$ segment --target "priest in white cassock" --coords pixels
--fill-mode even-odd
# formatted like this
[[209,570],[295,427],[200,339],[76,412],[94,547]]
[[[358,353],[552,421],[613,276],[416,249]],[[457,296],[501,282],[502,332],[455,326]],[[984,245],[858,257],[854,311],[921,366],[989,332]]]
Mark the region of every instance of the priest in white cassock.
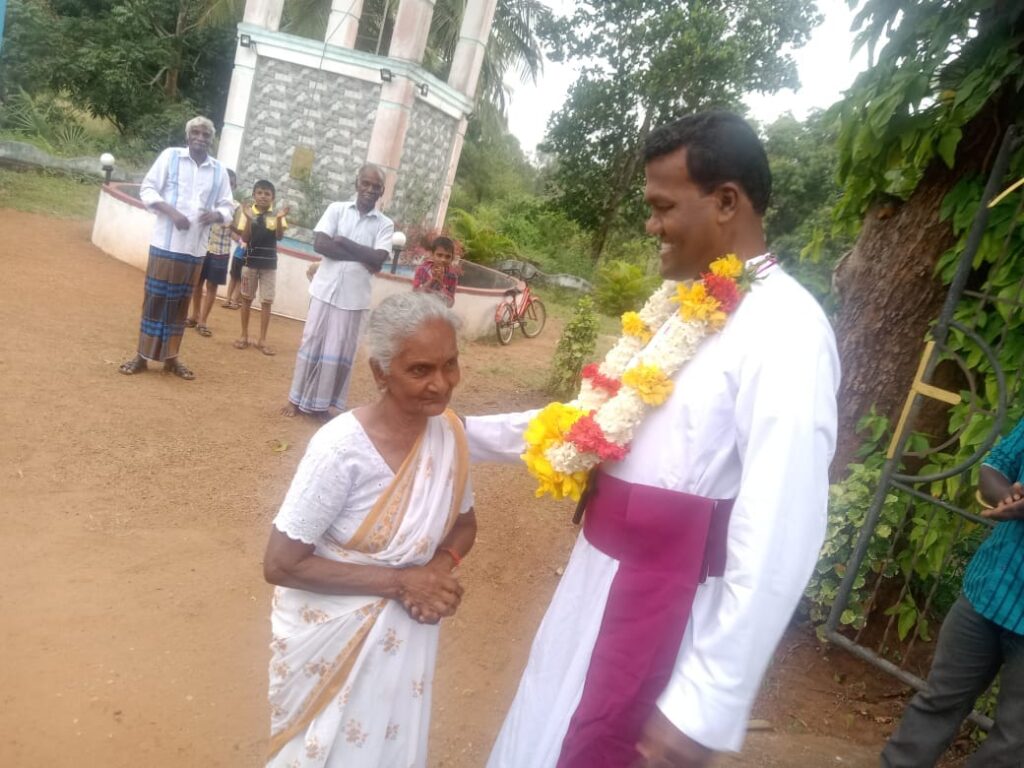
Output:
[[[592,474],[582,503],[583,525],[567,568],[535,638],[519,689],[490,757],[489,768],[630,768],[634,766],[696,768],[707,765],[715,751],[739,751],[759,684],[814,567],[825,532],[828,474],[836,439],[836,394],[840,373],[832,328],[816,301],[769,256],[762,225],[772,186],[766,154],[753,129],[733,113],[714,112],[689,116],[653,131],[645,148],[645,198],[651,211],[646,230],[661,241],[661,276],[676,281],[700,280],[718,258],[734,253],[754,280],[738,305],[671,376],[671,394],[637,424],[623,458],[603,461]],[[466,418],[471,453],[477,461],[514,461],[524,452],[524,432],[535,412]],[[651,349],[672,323],[665,322],[646,348]]]

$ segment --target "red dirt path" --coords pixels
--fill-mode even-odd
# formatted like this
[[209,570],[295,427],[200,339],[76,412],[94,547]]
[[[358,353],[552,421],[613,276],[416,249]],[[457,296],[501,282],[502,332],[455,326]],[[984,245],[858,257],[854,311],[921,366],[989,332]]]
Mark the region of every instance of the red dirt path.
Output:
[[[115,368],[134,351],[142,289],[142,273],[101,253],[89,243],[89,223],[0,210],[0,231],[18,233],[16,246],[5,249],[0,297],[0,500],[0,616],[0,766],[253,766],[261,764],[268,720],[265,703],[269,594],[259,564],[269,524],[315,425],[305,420],[280,418],[302,325],[274,317],[269,334],[279,353],[275,358],[231,348],[238,331],[238,313],[214,308],[209,340],[188,330],[181,356],[199,375],[190,383],[156,372],[125,378]],[[480,528],[477,547],[462,568],[467,596],[459,615],[444,625],[436,684],[431,766],[481,767],[514,691],[530,642],[575,536],[568,506],[534,500],[525,473],[516,467],[486,466],[474,471]],[[774,730],[752,734],[742,757],[721,758],[722,766],[877,766],[877,751],[900,706],[899,687],[838,651],[826,660],[809,631],[794,629],[785,641],[755,710]],[[559,332],[554,323],[535,341],[518,338],[507,348],[479,342],[464,348],[464,378],[454,406],[469,414],[527,407],[544,401],[538,389]],[[353,384],[352,403],[366,402],[373,392],[363,364]],[[276,440],[289,443],[284,452],[272,450]]]

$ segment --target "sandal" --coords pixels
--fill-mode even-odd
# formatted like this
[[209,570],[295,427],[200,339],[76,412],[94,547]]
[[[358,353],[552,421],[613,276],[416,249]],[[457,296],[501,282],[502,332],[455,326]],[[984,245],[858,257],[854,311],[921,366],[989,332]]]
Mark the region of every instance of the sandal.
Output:
[[240,308],[240,304],[236,302],[231,301],[227,301],[222,304],[223,309],[233,310],[237,310]]
[[244,338],[241,338],[236,340],[233,345],[236,349],[243,350],[249,347],[250,343],[248,339]]
[[139,372],[147,369],[147,361],[142,357],[137,355],[137,356],[119,366],[119,372],[125,375],[133,375]]
[[271,356],[276,355],[276,351],[272,348],[264,344],[255,344],[256,348],[260,350],[264,355]]
[[204,324],[198,324],[196,327],[197,332],[204,337],[209,337],[213,335],[211,330]]
[[182,363],[175,358],[167,363],[164,368],[165,372],[170,373],[185,380],[192,380],[196,377],[194,373]]
[[193,318],[187,318],[184,322],[184,327],[189,328],[193,328],[197,326],[197,321]]

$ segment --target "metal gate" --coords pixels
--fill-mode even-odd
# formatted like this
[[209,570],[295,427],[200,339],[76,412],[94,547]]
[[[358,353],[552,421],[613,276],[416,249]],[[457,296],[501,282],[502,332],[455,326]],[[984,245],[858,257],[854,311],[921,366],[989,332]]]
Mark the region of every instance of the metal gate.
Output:
[[[893,435],[879,482],[825,626],[827,639],[920,690],[929,659],[926,644],[931,635],[929,617],[962,578],[962,568],[993,523],[977,514],[980,508],[974,495],[980,463],[1008,424],[1008,402],[1011,417],[1024,416],[1021,394],[1024,381],[1024,334],[1024,190],[1002,196],[1012,171],[1019,176],[1024,169],[1011,167],[1011,158],[1024,144],[1021,129],[1011,126],[1005,133],[953,275],[943,308],[926,342],[920,365]],[[935,418],[934,408],[945,408],[950,425],[947,434],[933,440],[914,431],[925,409]],[[931,383],[941,367],[944,377],[962,385],[958,391]],[[986,729],[992,721],[976,712],[971,719]],[[886,621],[854,622],[854,618],[880,615]],[[969,456],[963,456],[963,445],[977,445]]]

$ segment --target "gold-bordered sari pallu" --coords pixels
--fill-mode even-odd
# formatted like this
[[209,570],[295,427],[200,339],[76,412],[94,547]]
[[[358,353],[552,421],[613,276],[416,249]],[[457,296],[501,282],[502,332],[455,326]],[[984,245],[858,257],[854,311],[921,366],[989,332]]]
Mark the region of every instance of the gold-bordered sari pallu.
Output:
[[[333,596],[280,587],[275,590],[272,615],[273,638],[270,677],[271,732],[268,767],[335,766],[362,768],[425,766],[433,673],[437,649],[438,627],[414,622],[399,602],[368,596]],[[461,422],[451,411],[429,420],[425,431],[355,534],[347,542],[323,541],[317,551],[326,549],[342,562],[398,568],[426,564],[451,529],[462,507],[468,480],[468,448]]]

